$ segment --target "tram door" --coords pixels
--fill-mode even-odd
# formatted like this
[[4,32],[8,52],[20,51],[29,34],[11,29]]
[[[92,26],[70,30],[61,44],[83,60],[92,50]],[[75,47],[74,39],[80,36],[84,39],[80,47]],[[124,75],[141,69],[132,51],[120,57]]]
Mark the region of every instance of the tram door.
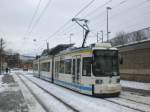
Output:
[[73,77],[72,78],[74,83],[78,83],[76,84],[80,83],[81,78],[81,74],[80,70],[81,72],[80,68],[81,64],[81,60],[80,56],[75,56],[77,57],[73,57],[72,71]]

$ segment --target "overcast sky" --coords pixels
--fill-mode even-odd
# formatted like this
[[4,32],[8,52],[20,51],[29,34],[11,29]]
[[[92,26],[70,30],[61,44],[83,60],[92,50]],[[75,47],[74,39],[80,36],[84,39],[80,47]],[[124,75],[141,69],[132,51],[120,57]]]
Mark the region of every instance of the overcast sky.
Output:
[[[62,43],[69,43],[69,34],[73,33],[72,39],[72,43],[76,43],[76,46],[81,46],[83,37],[82,30],[76,23],[70,21],[69,23],[60,30],[60,32],[56,33],[57,30],[77,13],[90,2],[93,0],[33,0],[0,0],[0,36],[4,38],[6,42],[6,49],[11,49],[22,54],[29,55],[35,55],[41,53],[42,49],[46,48],[46,41],[50,43],[50,48]],[[106,40],[106,7],[108,6],[112,8],[109,12],[109,22],[110,38],[113,38],[119,31],[130,32],[135,31],[150,26],[150,0],[95,0],[90,6],[77,16],[77,17],[86,19],[90,20],[88,24],[91,32],[88,37],[86,45],[96,42],[96,33],[102,30],[104,31],[104,37]],[[39,10],[37,12],[32,22],[31,21],[39,3],[40,2]],[[44,6],[48,6],[46,9]],[[47,10],[43,11],[44,7],[45,9]],[[52,36],[51,35],[55,33],[56,34]],[[107,3],[107,5],[103,4]]]

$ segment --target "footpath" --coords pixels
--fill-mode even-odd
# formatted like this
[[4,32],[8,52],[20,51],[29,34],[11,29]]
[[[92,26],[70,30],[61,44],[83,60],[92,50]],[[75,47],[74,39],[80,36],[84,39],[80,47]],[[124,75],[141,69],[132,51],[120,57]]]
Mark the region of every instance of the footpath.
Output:
[[13,75],[1,75],[0,78],[0,112],[10,112],[8,111],[17,112],[28,112],[28,107],[25,101],[21,91],[18,84],[15,82],[12,76]]
[[22,88],[24,87],[22,86],[14,79],[13,75],[0,75],[0,112],[38,112],[39,109],[41,112],[45,112],[42,109],[42,108],[35,99],[26,88]]

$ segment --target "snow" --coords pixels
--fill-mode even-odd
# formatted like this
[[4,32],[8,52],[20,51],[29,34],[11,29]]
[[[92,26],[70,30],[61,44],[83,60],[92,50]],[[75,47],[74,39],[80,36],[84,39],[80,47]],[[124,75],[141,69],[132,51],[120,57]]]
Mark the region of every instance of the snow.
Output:
[[11,70],[11,73],[17,73],[18,72],[24,74],[32,74],[33,72],[33,70],[32,69],[28,69],[28,71],[23,71],[23,69],[20,69],[16,70]]
[[[126,106],[122,106],[106,100],[101,98],[97,98],[84,95],[78,93],[53,84],[51,83],[46,82],[40,79],[34,77],[30,75],[26,75],[25,77],[27,77],[43,88],[49,91],[64,101],[68,103],[74,107],[78,110],[84,112],[104,112],[102,111],[109,112],[137,112],[137,110],[131,109],[127,107],[124,107],[127,106],[132,107],[136,109],[142,110],[145,107],[145,110],[150,110],[147,106],[141,107],[143,105],[135,102],[127,101],[118,98],[119,102],[120,103],[124,105]],[[135,105],[139,106],[139,107],[135,107]],[[22,78],[24,77],[23,75]],[[51,100],[50,98],[49,100]],[[25,78],[24,79],[25,81]]]
[[150,90],[150,83],[144,83],[140,82],[130,81],[121,80],[121,85],[124,87],[137,89],[146,90]]
[[148,96],[141,96],[134,94],[130,92],[125,92],[125,91],[121,93],[120,97],[123,98],[124,98],[136,101],[136,102],[140,102],[144,104],[150,105],[150,97]]
[[33,71],[34,70],[30,69],[26,72],[31,73],[33,73]]
[[0,93],[4,91],[5,89],[3,86],[2,79],[3,75],[0,75]]
[[[122,80],[120,82],[123,87],[126,87],[136,89],[146,90],[150,90],[150,83],[145,83],[132,81]],[[33,74],[33,70],[26,71],[20,70],[18,72],[24,75],[32,75]]]
[[15,76],[13,76],[15,81],[18,82],[19,85],[25,100],[28,106],[29,110],[29,112],[45,112],[45,111],[41,106],[36,100],[34,97],[29,91],[26,87],[19,79],[19,78],[14,75]]
[[[31,86],[29,87],[33,90],[32,91],[41,102],[45,105],[48,110],[48,111],[52,112],[50,111],[55,112],[69,112],[73,111],[71,110],[58,101],[54,98],[48,94],[46,93],[41,89],[34,84],[29,81],[23,77],[22,78],[26,83],[26,84]],[[40,110],[39,112],[41,112]]]
[[[140,111],[141,111],[150,112],[150,106],[150,105],[146,105],[139,103],[133,102],[135,101],[130,101],[125,99],[119,98],[110,98],[107,100],[112,101],[118,103],[122,105],[124,105],[131,108],[136,109]],[[149,110],[149,111],[148,111],[148,110]]]
[[[85,111],[86,110],[86,112],[92,112],[90,111],[96,112],[100,111],[104,112],[102,111],[109,112],[113,112],[109,109],[107,109],[103,107],[99,108],[97,108],[97,106],[89,104],[88,102],[84,102],[78,99],[76,99],[70,100],[69,96],[67,94],[63,94],[60,92],[58,92],[53,89],[55,88],[50,88],[52,89],[48,91],[52,91],[50,92],[54,91],[53,93],[53,95],[55,91],[55,94],[56,95],[61,94],[64,101],[65,101],[72,105],[76,108],[81,111]],[[58,104],[55,102],[59,102],[57,100],[51,97],[52,98],[45,98],[43,96],[43,92],[40,93],[38,88],[35,86],[37,89],[36,88],[38,95],[41,95],[39,96],[43,98],[41,99],[44,99],[44,102],[43,103],[50,101],[52,101],[49,106],[52,105],[54,105],[50,107],[52,108],[53,107],[52,111],[53,110],[55,112],[62,112],[62,111],[63,110],[63,112],[66,112],[67,111],[63,109],[62,108],[61,105],[63,104]],[[30,81],[30,86],[33,85],[33,83],[32,85]],[[86,105],[84,106],[81,104],[86,103],[83,105]],[[45,87],[47,87],[46,85]],[[91,109],[92,107],[92,111]],[[25,81],[25,78],[24,79]],[[85,107],[86,106],[86,107],[85,109]]]
[[[8,83],[10,84],[6,83],[3,83],[2,78],[3,76],[4,78],[4,75],[0,75],[0,93],[6,91],[18,91],[20,89],[18,87],[12,85],[15,85],[14,83]],[[13,86],[13,88],[11,87]]]

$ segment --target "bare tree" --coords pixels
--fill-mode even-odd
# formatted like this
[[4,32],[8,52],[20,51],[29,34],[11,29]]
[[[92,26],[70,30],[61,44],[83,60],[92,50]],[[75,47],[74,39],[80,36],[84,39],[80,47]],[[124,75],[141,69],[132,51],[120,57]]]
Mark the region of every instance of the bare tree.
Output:
[[140,41],[146,39],[146,38],[143,32],[139,31],[135,32],[133,34],[133,41]]
[[120,32],[116,34],[115,38],[111,41],[113,46],[122,45],[126,44],[128,41],[128,37],[126,33],[124,32]]
[[[120,32],[116,34],[115,38],[111,39],[111,42],[113,46],[122,45],[133,42],[138,41],[144,40],[148,39],[149,35],[148,37],[149,32],[147,32],[146,34],[145,29],[143,29],[141,30],[129,33]],[[148,28],[146,30],[150,31],[148,29]]]

